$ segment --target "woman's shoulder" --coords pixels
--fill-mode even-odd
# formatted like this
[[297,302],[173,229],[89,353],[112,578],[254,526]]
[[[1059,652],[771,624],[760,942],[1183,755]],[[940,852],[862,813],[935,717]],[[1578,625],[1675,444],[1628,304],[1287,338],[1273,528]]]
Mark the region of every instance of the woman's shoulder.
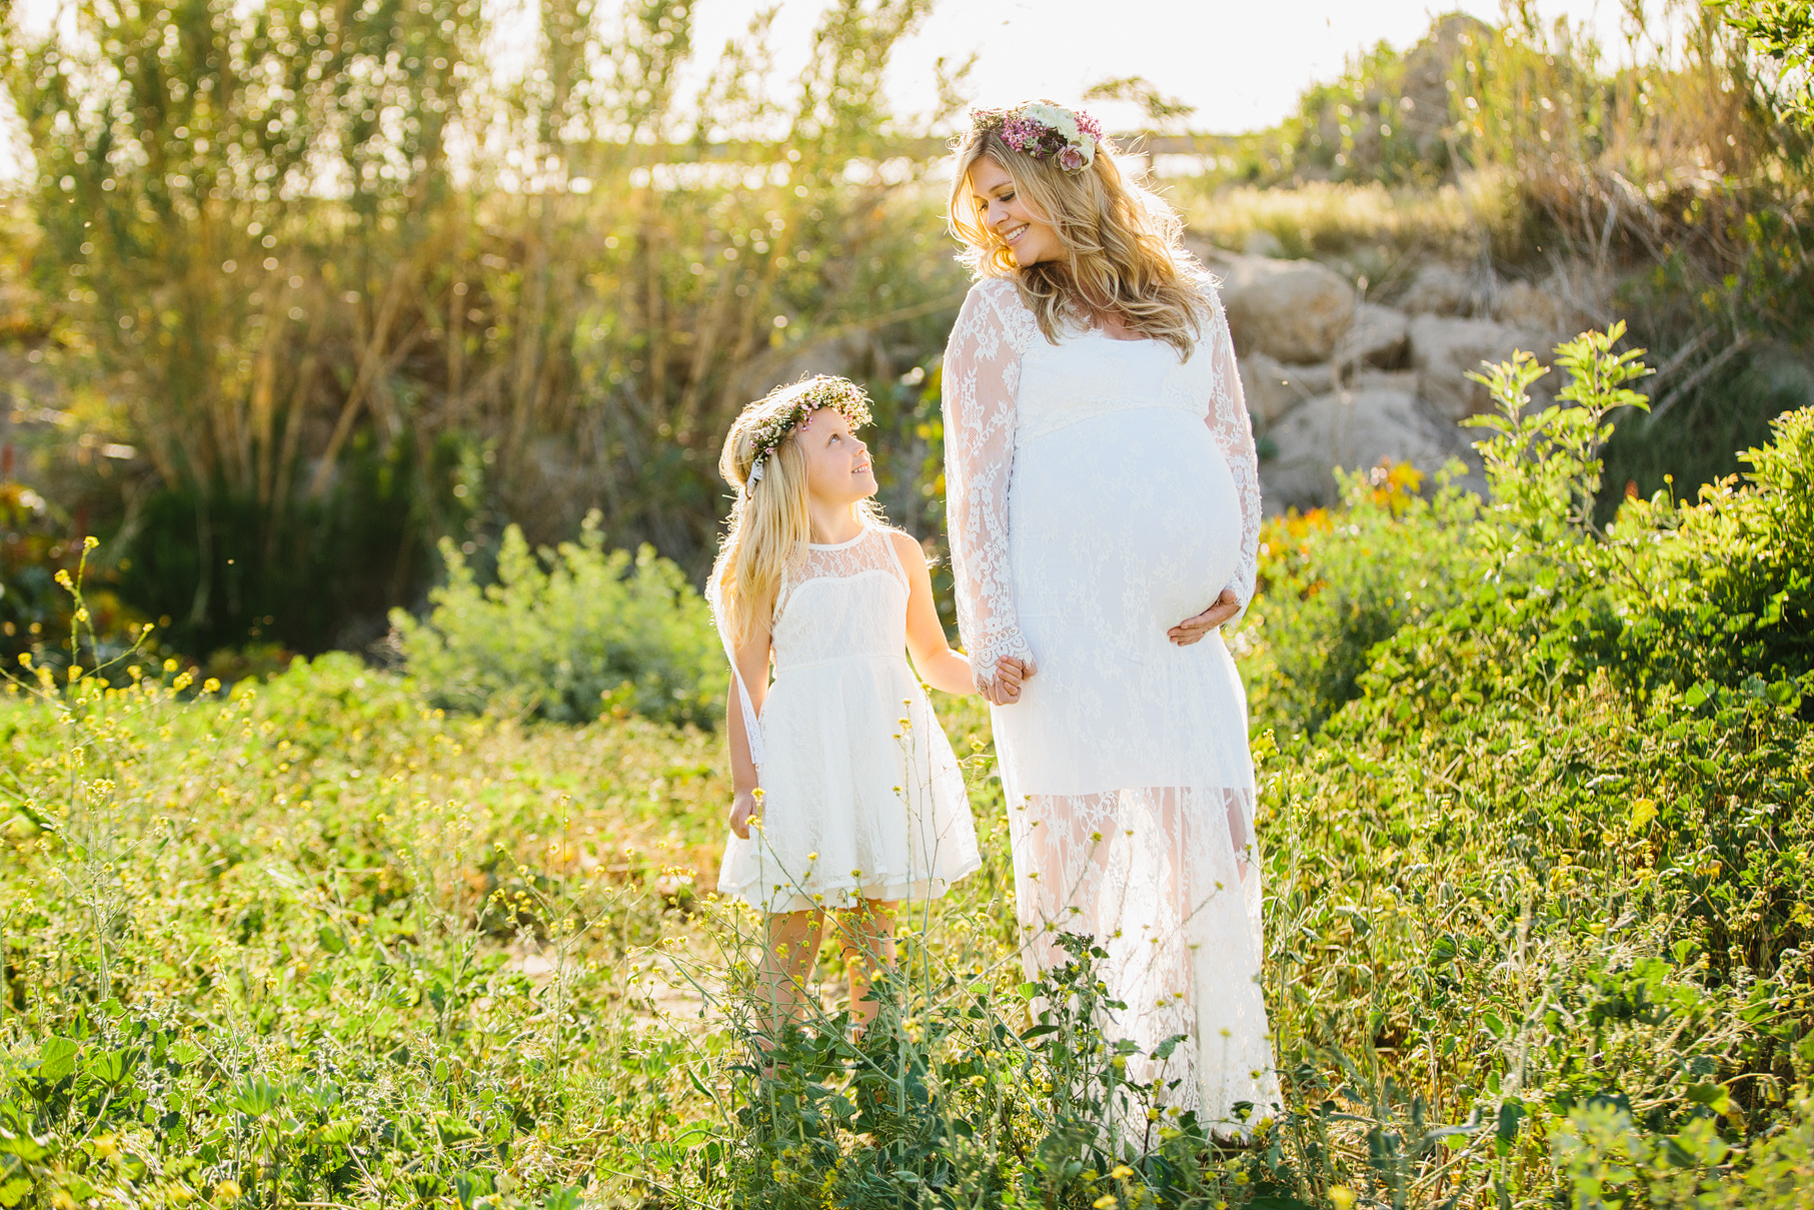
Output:
[[1001,305],[1009,301],[1019,302],[1019,291],[1012,277],[1002,276],[987,276],[976,279],[972,284],[966,296],[966,303],[976,300],[994,305]]
[[987,319],[999,322],[1008,322],[1023,316],[1032,317],[1023,300],[1019,289],[1012,277],[983,277],[973,283],[966,294],[959,316],[960,323],[967,319],[974,321]]
[[1212,315],[1220,312],[1222,306],[1219,294],[1222,278],[1193,255],[1186,253],[1179,258],[1177,265],[1180,277],[1195,292]]
[[992,340],[1004,333],[1014,345],[1022,348],[1037,331],[1037,322],[1023,300],[1018,287],[1011,277],[983,277],[974,282],[967,293],[952,331],[953,343],[963,338]]

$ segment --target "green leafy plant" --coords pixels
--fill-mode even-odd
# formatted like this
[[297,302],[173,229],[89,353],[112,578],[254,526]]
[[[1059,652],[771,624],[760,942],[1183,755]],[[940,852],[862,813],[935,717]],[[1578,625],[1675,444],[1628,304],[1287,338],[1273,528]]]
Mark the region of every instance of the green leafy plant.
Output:
[[665,721],[708,724],[721,713],[727,675],[707,607],[677,567],[645,546],[633,557],[625,550],[606,553],[598,513],[586,517],[579,540],[533,553],[517,527],[507,528],[499,556],[497,583],[482,589],[451,538],[442,541],[449,583],[431,591],[432,610],[424,622],[399,609],[392,614],[411,673],[438,705],[472,712],[494,707],[571,723],[626,709]]

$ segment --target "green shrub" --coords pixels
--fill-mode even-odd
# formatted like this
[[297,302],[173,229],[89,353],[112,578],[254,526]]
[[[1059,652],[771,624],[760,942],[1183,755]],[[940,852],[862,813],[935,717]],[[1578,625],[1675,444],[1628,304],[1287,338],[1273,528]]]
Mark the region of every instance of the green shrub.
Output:
[[1285,735],[1314,731],[1359,692],[1358,679],[1368,666],[1369,651],[1404,626],[1451,604],[1458,593],[1469,590],[1468,531],[1479,516],[1479,497],[1455,485],[1456,463],[1439,472],[1437,492],[1428,498],[1416,494],[1421,478],[1409,465],[1401,464],[1351,476],[1339,471],[1343,504],[1333,512],[1324,509],[1272,519],[1264,529],[1260,591],[1236,645],[1246,647],[1250,713],[1255,726]]
[[412,675],[437,705],[473,712],[496,708],[567,722],[591,720],[604,712],[630,711],[669,722],[708,725],[721,713],[728,673],[706,606],[676,565],[643,546],[634,558],[624,551],[605,552],[597,513],[588,515],[579,541],[532,553],[519,528],[508,528],[498,557],[498,583],[481,588],[452,540],[441,542],[449,583],[431,591],[432,611],[424,622],[399,609],[392,614]]
[[1771,424],[1773,440],[1738,456],[1752,468],[1742,483],[1737,475],[1703,488],[1698,502],[1674,501],[1666,493],[1626,502],[1613,528],[1614,546],[1631,573],[1611,582],[1610,604],[1616,617],[1593,631],[1600,657],[1640,694],[1663,682],[1684,690],[1699,683],[1704,696],[1721,687],[1770,694],[1783,701],[1794,695],[1814,697],[1814,497],[1814,407],[1780,414]]
[[[1326,534],[1365,542],[1370,558],[1336,550],[1321,536],[1291,578],[1339,601],[1379,601],[1372,580],[1441,548],[1451,580],[1444,603],[1404,611],[1402,624],[1367,652],[1352,695],[1313,736],[1285,740],[1285,760],[1269,762],[1262,829],[1271,851],[1268,985],[1294,1126],[1328,1131],[1341,1175],[1383,1204],[1491,1188],[1502,1206],[1561,1199],[1584,1207],[1632,1197],[1673,1205],[1726,1181],[1753,1185],[1753,1204],[1789,1204],[1779,1167],[1798,1160],[1764,1142],[1791,1119],[1792,1090],[1814,1074],[1809,968],[1814,730],[1799,714],[1804,696],[1809,507],[1809,412],[1782,418],[1772,446],[1749,453],[1754,476],[1685,506],[1662,499],[1629,503],[1609,534],[1596,530],[1591,511],[1612,407],[1633,403],[1624,384],[1641,371],[1604,333],[1559,349],[1571,383],[1558,407],[1532,410],[1522,393],[1533,367],[1509,364],[1491,376],[1501,411],[1483,445],[1492,496],[1472,528],[1445,536],[1380,516],[1362,493],[1326,521]],[[1263,640],[1290,633],[1292,657],[1251,667],[1261,703],[1320,649],[1341,656],[1366,608],[1323,611],[1276,597],[1258,605]]]

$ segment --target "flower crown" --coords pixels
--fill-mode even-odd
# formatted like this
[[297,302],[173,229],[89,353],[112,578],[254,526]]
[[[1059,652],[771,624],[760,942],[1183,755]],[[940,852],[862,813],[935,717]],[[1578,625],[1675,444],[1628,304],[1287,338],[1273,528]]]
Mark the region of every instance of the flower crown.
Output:
[[750,488],[762,480],[767,458],[797,426],[805,422],[813,412],[822,408],[832,408],[845,418],[853,428],[867,424],[871,419],[870,401],[861,387],[843,378],[827,375],[819,375],[804,381],[790,408],[753,428],[752,463],[747,482]]
[[1093,161],[1097,146],[1104,136],[1100,124],[1090,115],[1045,102],[1030,102],[1011,109],[980,109],[973,111],[973,132],[996,132],[1010,148],[1038,160],[1052,155],[1061,169],[1074,174],[1087,168]]

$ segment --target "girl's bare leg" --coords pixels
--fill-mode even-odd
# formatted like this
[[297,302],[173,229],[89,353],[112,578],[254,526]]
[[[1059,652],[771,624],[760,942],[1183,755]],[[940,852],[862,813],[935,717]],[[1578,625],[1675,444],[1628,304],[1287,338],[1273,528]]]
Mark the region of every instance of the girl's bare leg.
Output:
[[767,919],[767,936],[762,955],[761,984],[766,1003],[766,1023],[773,1037],[778,1037],[787,1025],[797,1023],[805,997],[806,982],[812,971],[823,934],[826,913],[817,910],[770,914]]
[[845,915],[840,931],[850,988],[850,1014],[859,1037],[875,1017],[879,1006],[868,998],[874,969],[893,970],[896,957],[894,923],[895,901],[862,900],[858,906]]

